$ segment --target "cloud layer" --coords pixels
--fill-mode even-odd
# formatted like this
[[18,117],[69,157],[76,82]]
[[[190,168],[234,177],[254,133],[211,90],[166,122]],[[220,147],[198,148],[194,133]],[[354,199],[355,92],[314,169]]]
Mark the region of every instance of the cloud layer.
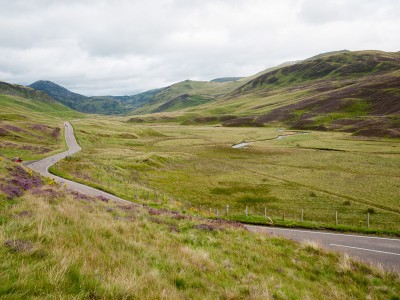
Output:
[[354,50],[373,49],[389,51],[400,51],[400,0],[284,0],[280,1],[258,0],[73,0],[66,1],[46,0],[0,0],[0,80],[23,84],[29,84],[40,79],[51,80],[77,92],[87,95],[124,95],[168,85],[185,79],[208,80],[218,77],[250,75],[288,60],[302,59],[323,52],[344,49]]

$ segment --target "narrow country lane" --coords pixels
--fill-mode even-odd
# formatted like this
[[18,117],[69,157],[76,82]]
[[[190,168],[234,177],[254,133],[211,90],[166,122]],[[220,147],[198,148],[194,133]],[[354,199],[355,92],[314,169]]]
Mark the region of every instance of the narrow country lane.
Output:
[[102,196],[114,201],[132,204],[135,204],[133,203],[105,192],[82,184],[69,180],[56,176],[48,172],[49,167],[64,158],[75,153],[79,152],[81,148],[78,144],[74,135],[73,126],[68,122],[64,122],[65,132],[65,139],[69,150],[40,160],[27,164],[27,167],[39,173],[43,176],[48,177],[53,179],[57,182],[61,184],[65,184],[69,189],[91,196]]

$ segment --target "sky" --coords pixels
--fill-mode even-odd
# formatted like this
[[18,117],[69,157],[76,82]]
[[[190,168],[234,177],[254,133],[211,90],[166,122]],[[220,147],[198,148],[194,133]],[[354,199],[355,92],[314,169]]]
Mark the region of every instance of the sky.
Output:
[[27,85],[38,80],[50,80],[71,90],[86,95],[129,95],[155,88],[163,87],[186,79],[203,80],[232,76],[248,76],[287,61],[303,59],[325,52],[346,49],[354,51],[370,49],[388,51],[400,51],[400,0],[187,0],[0,0],[0,81]]

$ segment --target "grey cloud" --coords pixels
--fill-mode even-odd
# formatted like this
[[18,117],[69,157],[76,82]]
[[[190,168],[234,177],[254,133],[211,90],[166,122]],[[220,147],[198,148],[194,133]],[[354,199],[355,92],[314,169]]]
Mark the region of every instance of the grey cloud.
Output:
[[89,95],[113,94],[118,95],[128,94],[163,86],[185,79],[209,80],[216,77],[249,75],[288,60],[301,59],[323,52],[341,49],[357,50],[366,48],[397,51],[400,44],[398,32],[400,26],[398,1],[383,0],[379,1],[365,0],[285,0],[281,1],[259,0],[160,0],[130,1],[96,0],[73,0],[65,1],[39,0],[25,1],[21,0],[7,1],[0,0],[0,80],[26,84],[41,79],[52,80],[74,91]]

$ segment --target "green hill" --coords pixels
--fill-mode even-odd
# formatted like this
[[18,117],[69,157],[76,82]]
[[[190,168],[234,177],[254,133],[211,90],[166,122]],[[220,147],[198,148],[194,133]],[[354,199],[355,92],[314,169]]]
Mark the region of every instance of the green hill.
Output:
[[82,117],[84,116],[80,113],[76,112],[56,101],[43,92],[37,91],[23,86],[0,82],[0,105],[1,109],[0,114],[0,154],[7,157],[13,157],[17,156],[26,159],[34,159],[48,155],[56,152],[65,149],[65,144],[61,136],[63,128],[63,120]]
[[32,88],[46,93],[54,99],[75,110],[87,113],[97,113],[109,115],[116,114],[124,113],[127,109],[121,100],[111,96],[95,97],[88,97],[72,92],[65,88],[50,81],[44,81],[40,80],[28,86]]
[[[199,106],[183,108],[174,114],[170,115],[164,113],[162,117],[171,120],[176,116],[180,116],[175,120],[182,120],[185,124],[207,122],[220,123],[225,126],[266,126],[270,125],[285,126],[294,129],[331,130],[351,132],[358,135],[388,137],[400,137],[400,85],[400,52],[390,53],[378,51],[361,51],[357,52],[343,51],[322,54],[306,60],[287,65],[265,72],[254,78],[249,78],[245,81],[241,80],[235,83],[242,82],[241,86],[229,93]],[[141,112],[153,112],[144,108]]]

